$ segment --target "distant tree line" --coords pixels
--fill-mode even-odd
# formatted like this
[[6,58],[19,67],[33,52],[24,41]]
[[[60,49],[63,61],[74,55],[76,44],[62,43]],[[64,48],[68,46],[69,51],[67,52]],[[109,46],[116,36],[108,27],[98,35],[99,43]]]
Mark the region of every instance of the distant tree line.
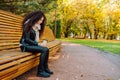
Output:
[[56,7],[56,0],[0,0],[0,9],[12,12],[13,13],[18,14],[23,16],[28,13],[36,10],[41,10],[46,13],[52,11],[50,10],[54,10]]

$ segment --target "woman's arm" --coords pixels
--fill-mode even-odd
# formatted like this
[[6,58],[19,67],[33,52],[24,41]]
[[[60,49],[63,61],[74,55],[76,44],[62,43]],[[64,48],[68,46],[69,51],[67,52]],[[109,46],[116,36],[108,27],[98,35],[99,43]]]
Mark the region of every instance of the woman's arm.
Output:
[[39,42],[34,41],[31,39],[30,38],[30,33],[26,33],[25,36],[25,42],[31,45],[36,45],[37,47],[38,43]]

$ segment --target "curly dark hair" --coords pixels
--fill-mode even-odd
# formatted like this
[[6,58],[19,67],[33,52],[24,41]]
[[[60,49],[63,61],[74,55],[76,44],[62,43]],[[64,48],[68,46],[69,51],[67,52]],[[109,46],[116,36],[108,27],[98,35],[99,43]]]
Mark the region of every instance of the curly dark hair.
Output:
[[22,23],[22,25],[23,35],[25,33],[29,33],[32,28],[32,26],[34,26],[37,21],[39,21],[43,16],[44,18],[44,19],[42,23],[40,24],[41,26],[41,30],[39,30],[40,34],[42,34],[43,33],[46,22],[46,18],[43,12],[41,11],[36,11],[34,12],[33,12],[27,15],[24,19]]

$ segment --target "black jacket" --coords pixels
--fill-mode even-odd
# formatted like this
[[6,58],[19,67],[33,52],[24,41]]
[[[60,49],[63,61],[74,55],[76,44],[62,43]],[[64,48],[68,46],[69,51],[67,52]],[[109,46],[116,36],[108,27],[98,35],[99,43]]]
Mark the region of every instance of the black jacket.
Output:
[[25,51],[25,47],[29,45],[34,46],[38,46],[38,42],[35,41],[35,38],[36,34],[34,30],[33,29],[28,33],[23,34],[20,40],[20,45],[21,43],[20,47],[22,48],[22,51]]

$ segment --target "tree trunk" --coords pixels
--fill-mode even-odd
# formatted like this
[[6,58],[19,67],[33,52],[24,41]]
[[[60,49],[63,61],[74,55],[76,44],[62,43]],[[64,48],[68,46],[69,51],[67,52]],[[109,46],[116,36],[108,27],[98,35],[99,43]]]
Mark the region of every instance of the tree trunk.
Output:
[[94,39],[97,39],[97,31],[95,27],[94,30]]
[[89,27],[87,23],[86,22],[88,31],[90,38],[91,40],[92,38],[92,34]]
[[68,39],[68,32],[65,32],[64,34],[66,39],[67,37]]

